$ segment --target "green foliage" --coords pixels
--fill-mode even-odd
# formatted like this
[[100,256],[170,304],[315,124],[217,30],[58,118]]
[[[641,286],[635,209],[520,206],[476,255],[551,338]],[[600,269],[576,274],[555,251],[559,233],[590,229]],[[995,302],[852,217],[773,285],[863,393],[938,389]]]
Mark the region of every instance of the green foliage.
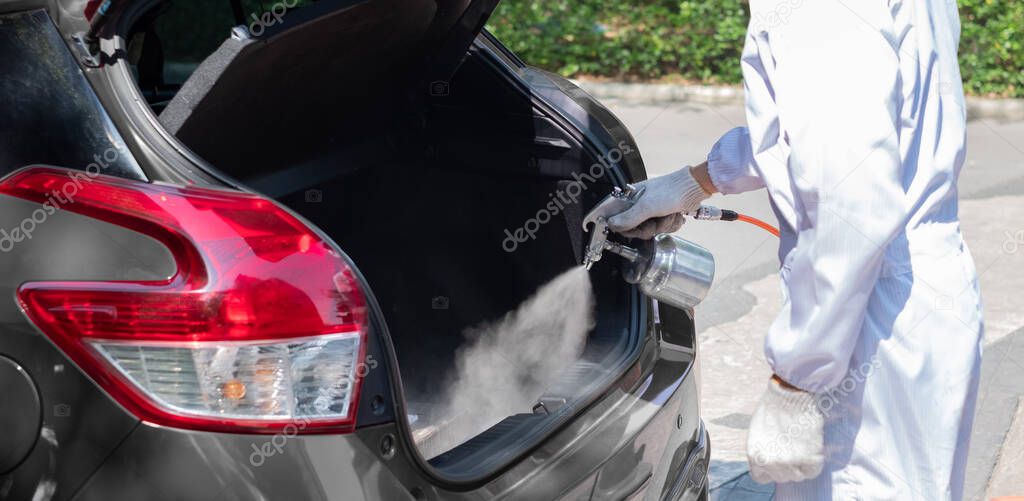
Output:
[[719,82],[738,82],[741,78],[738,61],[746,26],[747,8],[743,0],[688,1],[668,0],[637,0],[626,2],[603,0],[504,0],[487,28],[532,64],[569,76],[583,74],[616,77],[653,78],[676,73],[687,78]]
[[1024,3],[1019,0],[959,0],[962,31],[960,50],[960,63],[966,91],[973,94],[1024,97],[1024,20]]
[[[665,77],[712,83],[737,83],[741,81],[739,59],[749,15],[747,0],[682,1],[678,0],[635,0],[628,2],[605,0],[503,0],[488,24],[488,29],[531,64],[568,76],[584,75],[619,78],[655,79]],[[961,64],[966,90],[974,95],[1024,96],[1024,4],[1019,0],[959,0],[962,23]]]

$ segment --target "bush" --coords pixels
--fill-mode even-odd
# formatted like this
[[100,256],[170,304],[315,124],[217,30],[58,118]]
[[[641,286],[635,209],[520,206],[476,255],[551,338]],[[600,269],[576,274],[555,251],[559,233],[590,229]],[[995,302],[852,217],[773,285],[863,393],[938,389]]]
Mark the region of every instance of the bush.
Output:
[[584,74],[596,76],[653,78],[674,74],[701,81],[734,83],[741,79],[738,62],[746,25],[747,9],[743,0],[688,1],[643,0],[628,2],[601,0],[506,0],[500,4],[489,25],[491,31],[532,64],[569,76]]
[[1017,0],[959,0],[962,30],[959,58],[966,91],[973,94],[1023,97],[1024,93],[1024,42],[1021,37],[1024,26],[1024,2]]
[[[629,2],[605,0],[503,0],[487,26],[494,34],[531,64],[568,76],[586,75],[622,79],[648,79],[673,78],[710,83],[739,83],[741,79],[739,60],[749,14],[746,0],[681,1],[677,0],[636,0]],[[962,35],[960,58],[966,91],[974,94],[1024,97],[1024,44],[1021,39],[1021,28],[1024,24],[1024,3],[1017,0],[960,0]]]

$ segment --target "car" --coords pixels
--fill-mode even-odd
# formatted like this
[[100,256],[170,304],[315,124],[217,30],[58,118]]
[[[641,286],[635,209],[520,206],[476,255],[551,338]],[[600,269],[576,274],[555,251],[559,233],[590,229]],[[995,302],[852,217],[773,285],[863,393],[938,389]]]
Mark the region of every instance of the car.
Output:
[[[276,3],[202,0],[0,0],[0,286],[6,299],[0,302],[0,499],[649,499],[706,499],[710,444],[700,416],[699,369],[693,310],[656,302],[622,279],[623,260],[609,255],[587,272],[579,272],[587,237],[580,221],[613,188],[646,178],[642,157],[626,126],[605,107],[566,78],[529,66],[483,28],[498,3],[493,0],[282,0]],[[558,355],[542,378],[529,367],[516,373],[543,379],[526,404],[513,398],[521,380],[475,380],[464,358],[489,326],[500,326],[526,308],[532,347]],[[562,310],[528,298],[575,298],[548,287],[572,271],[589,281],[594,307],[576,350],[560,351]],[[460,373],[479,391],[452,411],[444,399]],[[514,359],[522,347],[514,337],[491,355]]]

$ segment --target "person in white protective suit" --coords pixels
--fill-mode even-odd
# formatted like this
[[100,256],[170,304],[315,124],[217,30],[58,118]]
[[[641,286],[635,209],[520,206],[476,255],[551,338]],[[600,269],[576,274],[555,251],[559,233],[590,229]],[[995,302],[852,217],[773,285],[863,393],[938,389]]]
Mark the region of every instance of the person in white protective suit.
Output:
[[611,228],[627,236],[643,238],[680,229],[679,213],[691,213],[713,192],[732,194],[766,187],[781,230],[780,260],[784,299],[782,311],[766,331],[765,354],[774,374],[751,420],[747,454],[754,481],[776,483],[776,499],[850,499],[937,500],[961,499],[981,361],[983,323],[974,263],[960,233],[956,181],[965,156],[965,107],[957,56],[960,25],[955,2],[944,0],[844,0],[750,1],[751,19],[742,56],[748,127],[729,131],[713,146],[706,163],[643,182],[647,190],[632,208],[609,219]]

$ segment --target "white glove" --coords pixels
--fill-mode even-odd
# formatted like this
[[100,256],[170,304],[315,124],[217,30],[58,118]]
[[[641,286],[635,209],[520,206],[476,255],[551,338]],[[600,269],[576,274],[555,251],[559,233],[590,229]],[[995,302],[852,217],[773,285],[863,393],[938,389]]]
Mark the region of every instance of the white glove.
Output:
[[638,183],[636,187],[645,186],[645,191],[637,202],[629,209],[608,219],[610,229],[627,237],[649,239],[660,233],[669,233],[679,230],[685,221],[683,214],[695,212],[699,207],[701,202],[710,196],[698,183],[690,172],[690,167],[685,167],[675,172]]
[[786,388],[772,380],[751,420],[747,445],[747,454],[752,480],[761,483],[794,482],[813,478],[819,475],[824,466],[824,415],[817,405],[815,394]]

